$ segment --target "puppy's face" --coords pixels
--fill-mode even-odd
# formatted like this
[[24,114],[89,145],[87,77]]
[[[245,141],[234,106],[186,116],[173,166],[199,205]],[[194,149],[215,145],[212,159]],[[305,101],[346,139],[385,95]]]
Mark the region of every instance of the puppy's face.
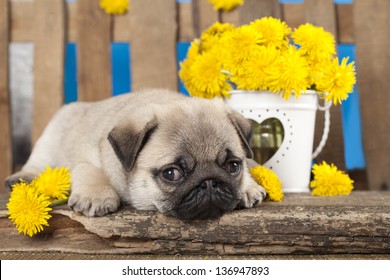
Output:
[[243,118],[227,109],[223,103],[198,100],[193,102],[179,104],[173,108],[160,109],[155,112],[155,118],[146,125],[147,129],[137,135],[145,134],[139,142],[139,151],[135,157],[133,164],[129,169],[129,189],[131,202],[137,209],[150,209],[154,207],[161,212],[183,219],[194,219],[215,218],[228,211],[235,209],[241,198],[240,190],[245,180],[245,176],[249,176],[245,159],[252,155],[246,138],[250,137],[250,124]]

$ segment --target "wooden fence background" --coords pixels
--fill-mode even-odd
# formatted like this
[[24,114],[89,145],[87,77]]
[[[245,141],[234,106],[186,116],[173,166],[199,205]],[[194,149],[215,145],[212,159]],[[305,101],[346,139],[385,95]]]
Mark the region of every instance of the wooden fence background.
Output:
[[[12,113],[10,107],[8,51],[10,42],[34,42],[34,89],[32,138],[34,142],[40,134],[48,121],[63,103],[64,97],[64,68],[65,46],[67,42],[77,42],[77,51],[78,99],[86,101],[99,100],[110,96],[112,84],[110,46],[111,42],[131,42],[131,60],[132,90],[147,87],[160,87],[178,89],[176,42],[189,42],[196,37],[206,28],[217,20],[237,24],[244,24],[263,16],[272,16],[282,18],[293,28],[307,21],[322,26],[335,35],[339,43],[356,43],[357,54],[358,86],[360,92],[363,136],[366,165],[363,178],[355,178],[360,183],[371,189],[387,189],[390,182],[390,124],[389,120],[390,110],[389,94],[390,84],[390,0],[356,0],[351,4],[334,4],[333,0],[307,0],[301,4],[281,4],[276,0],[245,0],[245,4],[232,12],[215,12],[207,0],[178,3],[174,0],[131,0],[130,12],[120,16],[109,16],[98,7],[99,0],[79,0],[75,2],[66,2],[62,0],[0,0],[0,130],[2,134],[0,138],[0,182],[14,169],[11,151],[12,147],[10,118]],[[332,108],[332,120],[330,137],[325,149],[317,160],[335,163],[341,169],[345,169],[341,114],[341,106]],[[320,113],[317,122],[316,143],[318,143],[323,123]]]

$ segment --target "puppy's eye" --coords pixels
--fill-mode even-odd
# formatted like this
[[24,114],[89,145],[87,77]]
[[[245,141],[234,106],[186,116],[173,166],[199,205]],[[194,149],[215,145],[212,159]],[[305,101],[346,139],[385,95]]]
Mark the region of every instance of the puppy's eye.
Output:
[[239,161],[229,161],[226,165],[226,171],[232,175],[237,175],[241,170],[241,162]]
[[166,169],[162,172],[162,176],[165,180],[175,182],[181,179],[182,178],[182,174],[180,170],[176,168],[172,167]]

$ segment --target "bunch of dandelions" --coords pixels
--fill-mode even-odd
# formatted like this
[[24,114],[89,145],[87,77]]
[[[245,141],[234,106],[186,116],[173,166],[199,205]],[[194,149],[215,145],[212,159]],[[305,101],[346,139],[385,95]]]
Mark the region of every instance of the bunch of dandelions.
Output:
[[296,97],[305,93],[307,89],[315,89],[322,98],[337,104],[348,98],[348,94],[353,91],[353,87],[356,82],[354,62],[348,63],[348,58],[343,58],[340,62],[336,56],[335,40],[332,34],[320,27],[309,24],[302,25],[293,31],[286,23],[276,18],[266,17],[254,21],[246,25],[236,27],[230,24],[216,23],[203,32],[200,38],[193,41],[190,47],[186,58],[181,64],[179,75],[185,86],[191,95],[205,98],[222,97],[229,97],[231,89],[252,90],[267,90],[280,95],[287,99],[294,93]]
[[9,217],[16,227],[19,233],[23,233],[31,237],[39,232],[43,231],[43,226],[49,226],[48,221],[51,217],[49,213],[54,206],[64,204],[66,203],[68,198],[71,184],[70,174],[67,168],[55,168],[47,167],[43,172],[30,183],[22,180],[13,186],[9,201],[7,205]]

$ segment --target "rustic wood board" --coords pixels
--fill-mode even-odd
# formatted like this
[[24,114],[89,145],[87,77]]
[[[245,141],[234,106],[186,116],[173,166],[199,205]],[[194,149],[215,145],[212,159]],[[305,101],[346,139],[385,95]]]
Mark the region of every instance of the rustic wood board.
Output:
[[[8,1],[0,0],[0,130],[2,134],[0,138],[0,187],[4,181],[4,180],[12,171],[12,147],[11,124],[10,116],[11,117],[9,85],[8,78],[9,80],[9,69],[8,65],[9,61],[8,57],[9,31],[9,8]],[[0,189],[0,193],[4,193],[4,187]]]
[[200,37],[201,33],[214,23],[218,21],[220,21],[219,16],[219,12],[214,10],[212,5],[207,1],[209,0],[193,0],[193,13],[194,17],[195,33],[196,37]]
[[78,100],[85,101],[94,101],[107,98],[112,95],[111,72],[111,16],[105,13],[99,6],[99,1],[78,1],[77,12],[77,26],[78,30],[77,34],[78,50],[77,48],[78,70]]
[[246,0],[243,5],[240,9],[240,24],[246,24],[254,20],[264,17],[273,16],[271,17],[281,18],[281,6],[278,0]]
[[297,4],[287,3],[283,5],[282,4],[282,9],[283,19],[293,30],[299,26],[300,25],[305,23],[304,8],[303,4]]
[[156,87],[177,90],[178,84],[176,45],[177,33],[177,8],[175,0],[133,0],[130,12],[131,44],[131,54],[132,90],[138,90],[144,88],[151,88]]
[[10,36],[11,42],[33,42],[34,38],[34,34],[32,31],[34,28],[35,23],[34,20],[34,7],[35,3],[31,1],[27,2],[22,2],[8,1],[10,8]]
[[[228,13],[222,13],[220,17],[218,12],[214,11],[208,0],[193,0],[193,3],[186,2],[178,3],[179,15],[178,21],[180,26],[183,22],[184,27],[179,29],[179,41],[192,40],[199,35],[201,31],[205,29],[219,19],[225,22],[239,23],[240,8]],[[15,2],[11,1],[11,42],[29,42],[33,41],[33,35],[30,31],[33,26],[34,13],[32,7],[34,2]],[[353,4],[335,4],[338,27],[339,42],[344,43],[354,43],[354,37],[353,20]],[[281,5],[281,16],[292,28],[296,27],[300,24],[305,23],[303,4],[293,4],[285,3]],[[118,42],[129,42],[131,35],[131,29],[128,23],[130,16],[130,12],[123,15],[113,17],[113,41]],[[77,13],[79,2],[66,2],[67,12],[67,40],[73,42],[78,42],[78,35]],[[190,21],[194,21],[192,28],[187,29]],[[262,14],[257,14],[258,19]],[[270,14],[264,14],[266,17]],[[194,27],[194,31],[190,30]]]
[[[345,169],[344,147],[343,139],[341,106],[333,106],[330,110],[331,116],[331,121],[330,130],[327,142],[323,150],[315,160],[319,162],[325,161],[329,163],[334,163],[339,168],[343,170]],[[305,17],[306,21],[315,25],[322,26],[327,31],[333,34],[337,39],[336,20],[335,8],[333,0],[313,0],[313,1],[304,1],[305,13]],[[324,121],[324,113],[319,111],[318,110],[316,118],[316,125],[314,143],[314,149],[320,141],[323,133]]]
[[336,197],[312,197],[308,194],[287,194],[283,202],[266,202],[262,205],[253,209],[239,210],[226,214],[219,219],[202,221],[183,221],[151,211],[139,211],[125,208],[116,213],[102,217],[93,218],[77,215],[65,207],[54,210],[51,225],[45,232],[33,238],[18,235],[15,228],[7,218],[5,207],[6,200],[4,196],[0,201],[0,234],[2,238],[0,242],[0,252],[56,252],[116,255],[125,254],[190,255],[194,254],[221,255],[280,255],[369,254],[390,254],[390,192],[353,192],[350,196]]
[[188,41],[192,41],[196,36],[194,19],[193,6],[193,1],[189,2],[178,3],[178,23],[179,41],[183,42]]
[[390,2],[386,1],[364,1],[358,0],[354,2],[354,14],[359,15],[354,21],[356,33],[357,63],[357,72],[358,88],[360,93],[361,103],[363,142],[365,152],[369,186],[372,189],[390,189],[390,122],[388,121],[390,117],[390,104],[388,100],[390,93],[387,89],[390,88],[390,80],[388,76],[390,72]]
[[353,9],[353,5],[345,4],[338,4],[340,5],[335,5],[336,10],[337,22],[337,30],[338,42],[340,43],[344,43],[351,44],[355,43],[354,17]]
[[34,27],[34,82],[33,115],[32,141],[34,144],[50,120],[63,103],[64,60],[65,52],[65,14],[64,1],[60,0],[36,0],[34,3],[34,18],[35,22]]

